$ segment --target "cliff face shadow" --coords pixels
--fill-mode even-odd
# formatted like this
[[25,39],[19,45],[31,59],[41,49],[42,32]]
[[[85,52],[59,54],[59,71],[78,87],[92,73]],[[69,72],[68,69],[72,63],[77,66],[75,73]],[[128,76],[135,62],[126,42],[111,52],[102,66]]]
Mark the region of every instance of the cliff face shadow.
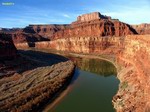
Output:
[[29,50],[25,51],[23,50],[19,50],[18,53],[25,58],[27,58],[27,59],[37,63],[37,65],[36,67],[35,65],[35,69],[38,65],[38,67],[50,66],[54,64],[56,64],[62,62],[64,62],[70,60],[62,56],[56,54],[48,53],[37,51]]
[[28,46],[31,47],[35,47],[35,43],[33,42],[28,42]]
[[0,63],[0,74],[1,72],[0,78],[4,77],[5,76],[9,76],[15,74],[13,73],[18,73],[20,74],[28,70],[36,69],[38,67],[43,67],[50,66],[54,64],[56,64],[62,62],[68,61],[68,59],[62,56],[50,53],[46,53],[38,51],[28,50],[24,51],[26,50],[18,50],[18,55],[15,59],[9,60],[2,60],[4,61]]

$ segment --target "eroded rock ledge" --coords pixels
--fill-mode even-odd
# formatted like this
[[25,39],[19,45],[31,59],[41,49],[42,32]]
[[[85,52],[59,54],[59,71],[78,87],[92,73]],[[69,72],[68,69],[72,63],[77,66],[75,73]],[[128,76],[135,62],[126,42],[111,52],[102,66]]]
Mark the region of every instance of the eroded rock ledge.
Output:
[[0,91],[0,111],[3,112],[16,112],[35,111],[40,108],[41,105],[51,99],[48,98],[52,98],[53,95],[62,87],[63,87],[66,82],[71,78],[73,74],[72,74],[74,69],[74,65],[71,61],[67,61],[67,62],[58,63],[58,64],[50,66],[45,67],[41,67],[24,73],[21,75],[13,75],[13,76],[0,79],[0,86],[1,84]]
[[122,65],[122,70],[118,73],[118,77],[121,83],[120,82],[119,90],[117,94],[113,99],[114,106],[117,110],[117,112],[150,112],[150,94],[149,96],[150,90],[150,75],[149,77],[150,69],[149,71],[150,65],[150,41],[150,35],[136,35],[134,36],[127,36],[125,39],[125,41],[124,50],[118,54],[117,59],[118,63]]

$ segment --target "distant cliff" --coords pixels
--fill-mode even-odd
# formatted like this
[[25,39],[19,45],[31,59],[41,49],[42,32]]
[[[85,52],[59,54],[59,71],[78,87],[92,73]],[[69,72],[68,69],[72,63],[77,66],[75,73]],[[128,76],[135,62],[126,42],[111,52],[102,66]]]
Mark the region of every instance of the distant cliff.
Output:
[[53,24],[49,25],[30,25],[24,28],[23,31],[24,32],[26,33],[30,33],[35,34],[35,33],[45,38],[50,39],[51,39],[54,33],[58,31],[63,30],[70,27],[70,25],[66,24],[58,25],[60,24],[54,25],[56,24]]
[[111,17],[102,15],[98,12],[92,12],[94,13],[84,14],[82,15],[77,17],[77,22],[85,22],[99,19],[111,19]]
[[76,21],[71,23],[72,24],[61,24],[55,25],[57,24],[43,25],[30,25],[22,29],[4,29],[0,32],[6,32],[12,34],[12,36],[14,43],[33,42],[45,41],[58,39],[59,38],[64,38],[81,37],[79,36],[86,37],[88,36],[93,37],[112,36],[124,36],[128,35],[137,34],[137,32],[134,28],[127,24],[119,21],[118,19],[111,19],[111,17],[109,16],[103,15],[98,12],[94,12],[94,13],[85,14],[78,16]]
[[139,34],[143,34],[141,35],[146,34],[150,34],[150,24],[148,24],[144,23],[146,24],[133,25],[132,26],[137,32]]
[[120,20],[115,19],[111,19],[111,17],[102,15],[100,13],[96,12],[88,14],[86,14],[82,15],[78,17],[77,16],[77,21],[76,21],[71,24],[71,28],[66,28],[68,29],[61,30],[55,33],[53,37],[54,39],[63,38],[74,37],[85,36],[83,37],[88,36],[92,37],[95,36],[99,37],[104,36],[122,36],[134,34],[137,34],[137,32],[129,25],[119,21]]
[[25,42],[29,43],[34,42],[45,41],[49,41],[49,39],[45,38],[40,35],[36,33],[32,34],[34,33],[25,33],[21,31],[21,32],[10,33],[12,39],[14,43],[27,43]]

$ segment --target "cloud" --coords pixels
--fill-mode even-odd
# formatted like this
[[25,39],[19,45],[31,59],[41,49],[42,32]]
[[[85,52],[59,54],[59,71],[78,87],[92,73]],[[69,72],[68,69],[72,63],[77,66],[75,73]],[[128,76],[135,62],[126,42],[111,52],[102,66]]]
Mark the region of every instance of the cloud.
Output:
[[64,17],[69,18],[71,17],[67,14],[63,14]]

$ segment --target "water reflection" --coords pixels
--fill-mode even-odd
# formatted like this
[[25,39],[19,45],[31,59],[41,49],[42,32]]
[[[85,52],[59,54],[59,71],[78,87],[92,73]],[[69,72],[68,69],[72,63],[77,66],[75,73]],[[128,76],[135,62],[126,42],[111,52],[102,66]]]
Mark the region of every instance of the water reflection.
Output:
[[98,74],[99,75],[103,75],[101,76],[107,77],[111,75],[116,75],[117,73],[116,69],[113,64],[107,61],[103,60],[95,59],[79,58],[69,57],[69,59],[70,59],[75,63],[78,68],[84,71],[86,71]]

